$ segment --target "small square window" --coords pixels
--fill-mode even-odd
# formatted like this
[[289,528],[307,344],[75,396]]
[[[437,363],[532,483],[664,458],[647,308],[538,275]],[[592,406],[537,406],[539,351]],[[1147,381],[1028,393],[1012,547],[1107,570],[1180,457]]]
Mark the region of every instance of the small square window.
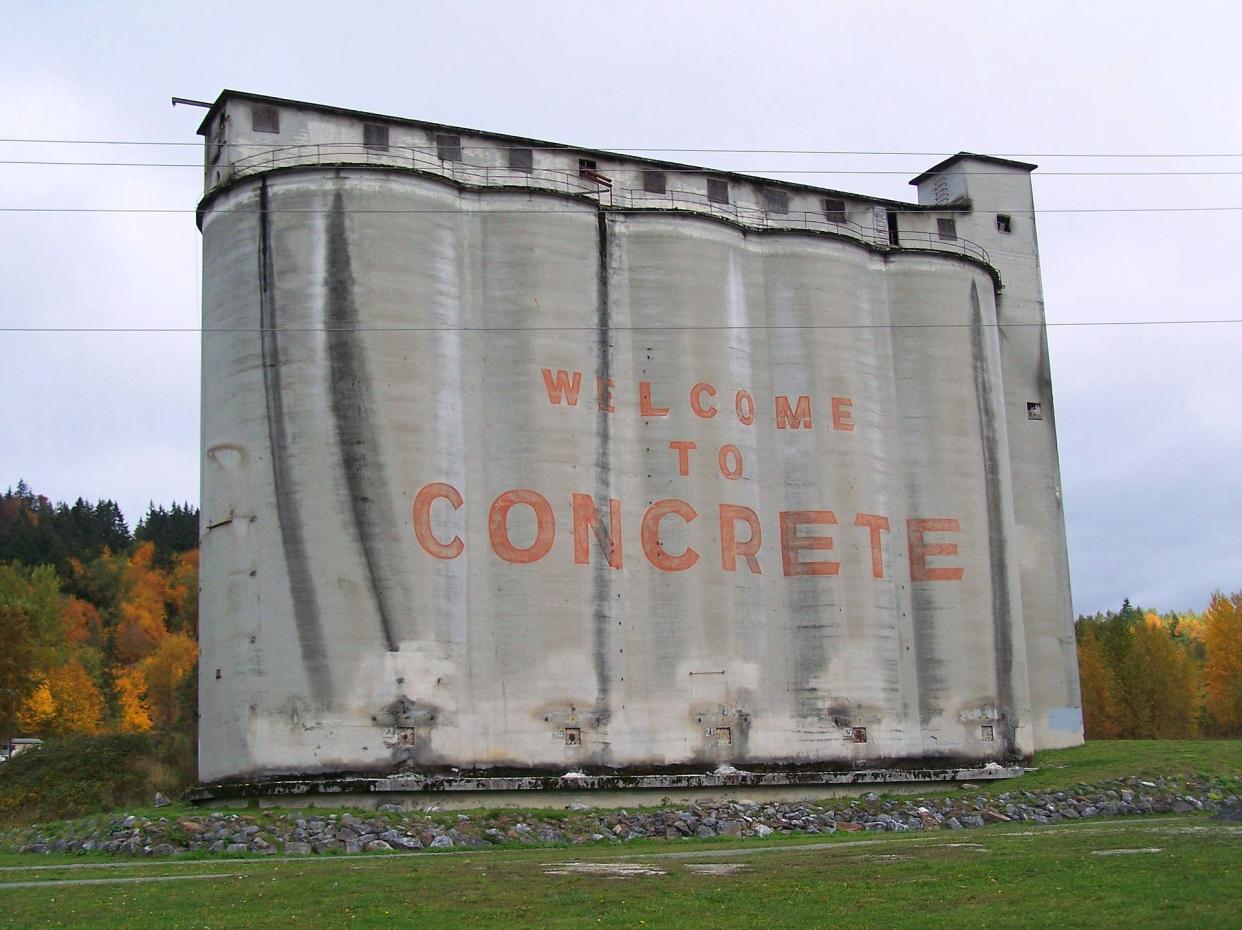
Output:
[[437,133],[435,137],[437,156],[444,161],[462,161],[462,147],[460,135],[455,134]]
[[826,198],[824,201],[824,209],[827,221],[844,225],[847,221],[846,205],[842,199]]
[[852,742],[857,743],[867,743],[867,731],[866,727],[852,727],[849,732]]
[[980,726],[980,738],[985,741],[994,741],[995,737],[994,725],[986,724]]
[[363,124],[363,137],[364,145],[368,150],[387,151],[389,146],[389,127],[375,124]]
[[937,227],[939,239],[944,240],[956,240],[957,236],[955,222],[954,218],[937,218]]
[[726,180],[710,178],[707,181],[707,195],[709,202],[721,204],[729,204],[729,185]]
[[782,190],[769,188],[763,190],[763,196],[767,212],[772,213],[786,214],[789,210],[789,196],[787,192]]
[[667,177],[665,172],[656,170],[645,170],[643,173],[643,189],[646,193],[661,194],[667,193]]
[[510,169],[519,171],[529,172],[533,170],[533,151],[528,148],[509,148],[508,153],[508,164]]
[[1029,420],[1043,420],[1042,403],[1038,402],[1027,402],[1027,414]]
[[564,741],[566,746],[580,746],[582,741],[581,738],[581,729],[578,727],[564,727]]
[[252,128],[254,132],[279,134],[279,112],[275,106],[251,106]]
[[1008,234],[1012,232],[1012,221],[1009,215],[998,214],[996,218],[997,231]]

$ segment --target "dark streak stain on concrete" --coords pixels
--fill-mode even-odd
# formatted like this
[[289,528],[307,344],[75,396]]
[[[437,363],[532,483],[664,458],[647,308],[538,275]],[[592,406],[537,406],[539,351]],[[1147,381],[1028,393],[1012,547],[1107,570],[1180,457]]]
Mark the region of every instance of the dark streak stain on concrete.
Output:
[[[611,652],[610,623],[613,595],[612,569],[605,557],[593,561],[592,580],[592,615],[594,667],[598,690],[596,706],[597,722],[606,727],[611,715]],[[597,214],[598,273],[597,294],[597,371],[604,384],[611,376],[611,318],[609,284],[609,238],[608,215],[601,208]],[[597,440],[595,500],[603,521],[608,519],[611,490],[611,419],[601,406],[597,411]]]
[[282,365],[278,327],[268,181],[263,178],[259,193],[259,257],[260,333],[264,391],[276,508],[302,661],[314,699],[321,705],[331,705],[333,689],[321,615],[288,453],[290,446],[287,431],[282,384]]
[[942,710],[940,698],[945,689],[944,662],[937,654],[936,641],[938,622],[934,597],[926,584],[911,584],[911,607],[915,644],[915,664],[920,722],[925,729]]
[[998,696],[1002,718],[1000,727],[1003,751],[1007,754],[1013,750],[1014,698],[1010,673],[1013,662],[1013,646],[1011,637],[1010,590],[1005,556],[1006,548],[1001,511],[1002,496],[999,484],[1001,467],[994,386],[1001,379],[989,372],[988,360],[983,340],[983,319],[976,282],[972,281],[970,293],[973,371],[981,435],[988,527],[988,536]]
[[358,318],[342,194],[339,189],[334,192],[326,229],[325,291],[326,305],[324,310],[330,371],[329,386],[332,412],[355,535],[363,557],[368,582],[388,651],[399,650],[388,598],[393,586],[386,572],[387,549],[384,542],[389,530],[388,487],[374,424],[372,393],[365,357],[357,332]]

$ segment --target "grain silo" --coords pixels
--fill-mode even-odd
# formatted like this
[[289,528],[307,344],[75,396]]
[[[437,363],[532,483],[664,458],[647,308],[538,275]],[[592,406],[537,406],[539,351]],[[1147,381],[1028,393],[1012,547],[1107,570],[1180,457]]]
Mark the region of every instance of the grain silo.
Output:
[[251,791],[696,787],[947,777],[1082,740],[1057,452],[1028,164],[962,153],[920,175],[916,204],[226,90],[204,119],[203,493],[200,774],[208,797]]

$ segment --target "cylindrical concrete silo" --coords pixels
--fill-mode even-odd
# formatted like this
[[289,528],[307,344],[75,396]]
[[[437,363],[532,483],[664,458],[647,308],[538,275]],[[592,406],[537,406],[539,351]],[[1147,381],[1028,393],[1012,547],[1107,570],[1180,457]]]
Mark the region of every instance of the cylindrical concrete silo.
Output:
[[1029,756],[1032,744],[993,270],[962,255],[891,249],[837,235],[757,228],[689,212],[627,210],[572,193],[475,187],[394,166],[305,165],[250,174],[216,188],[200,210],[204,249],[201,778],[252,782],[284,776],[451,774],[451,778],[609,773],[618,778],[710,771],[721,765],[786,775],[835,769],[974,764]]

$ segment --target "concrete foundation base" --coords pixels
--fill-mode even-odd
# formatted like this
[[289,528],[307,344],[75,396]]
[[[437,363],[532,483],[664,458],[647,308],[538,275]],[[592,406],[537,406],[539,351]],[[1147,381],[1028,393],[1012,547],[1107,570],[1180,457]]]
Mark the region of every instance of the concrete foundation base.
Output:
[[992,764],[977,768],[881,769],[823,772],[757,773],[724,767],[706,774],[644,775],[590,775],[572,772],[562,776],[480,776],[404,775],[379,778],[352,777],[276,780],[198,786],[186,792],[185,800],[210,807],[243,807],[257,801],[260,806],[375,808],[382,804],[398,804],[410,810],[434,805],[442,809],[533,807],[558,808],[577,803],[599,808],[650,805],[718,799],[756,799],[801,801],[856,794],[878,789],[890,793],[910,793],[927,790],[929,786],[1010,778],[1022,774],[1026,769]]

